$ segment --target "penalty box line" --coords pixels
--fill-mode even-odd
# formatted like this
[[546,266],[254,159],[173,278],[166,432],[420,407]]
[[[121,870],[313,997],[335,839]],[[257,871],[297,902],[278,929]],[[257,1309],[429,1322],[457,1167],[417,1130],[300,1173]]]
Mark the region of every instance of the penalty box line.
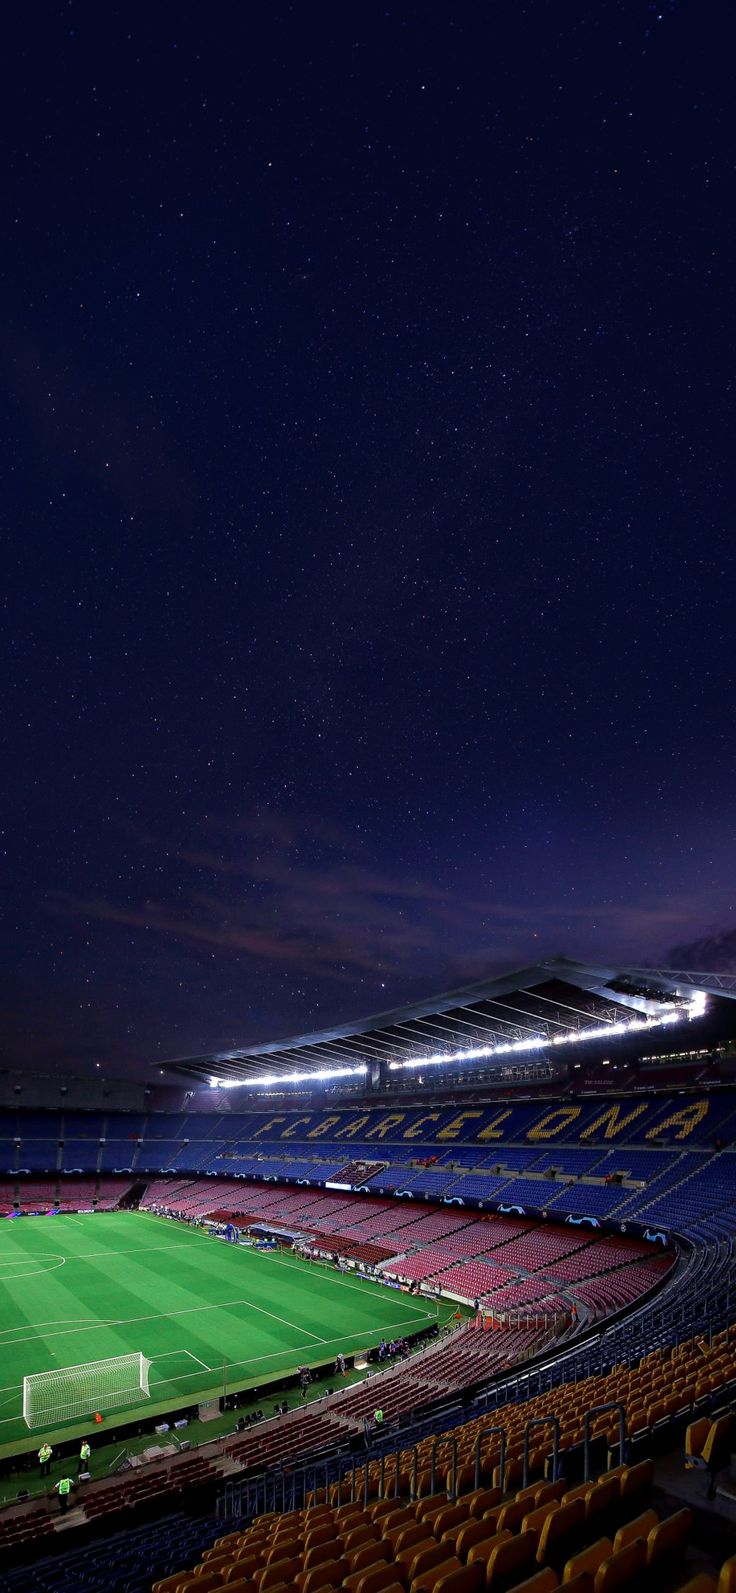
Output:
[[[187,1355],[207,1372],[210,1373],[213,1369],[199,1357],[185,1347],[167,1352],[162,1352],[151,1357],[151,1363],[154,1367],[160,1360],[174,1356]],[[171,1381],[181,1380],[181,1378],[173,1379],[167,1379]]]
[[[225,1358],[229,1372],[240,1366],[254,1366],[264,1361],[275,1361],[286,1356],[293,1356],[311,1348],[310,1344],[300,1344],[291,1348],[237,1361]],[[336,1338],[320,1341],[325,1349],[346,1344],[345,1335]],[[349,1343],[354,1344],[358,1339],[375,1336],[375,1329],[367,1329],[358,1334],[349,1336]],[[171,1383],[182,1381],[192,1377],[201,1377],[202,1373],[185,1373],[164,1380]],[[0,1390],[0,1393],[10,1393],[16,1396],[22,1392],[22,1385],[12,1385]],[[0,1427],[17,1423],[19,1416],[0,1419]],[[152,1358],[152,1365],[169,1354],[192,1353],[187,1351],[166,1352]],[[222,1362],[211,1368],[200,1362],[210,1377],[220,1369]],[[384,1332],[390,1332],[401,1327],[401,1323],[386,1325]],[[11,1403],[10,1398],[0,1402],[0,1408]],[[218,1385],[213,1383],[212,1392],[216,1390]]]
[[[241,1306],[269,1317],[318,1343],[326,1343],[322,1336],[313,1334],[310,1330],[262,1307],[247,1299],[240,1298],[230,1301],[185,1308],[170,1312],[157,1313],[128,1319],[100,1319],[81,1327],[63,1328],[59,1331],[41,1333],[33,1331],[24,1338],[13,1339],[12,1346],[35,1342],[40,1338],[46,1340],[51,1338],[120,1327],[128,1327],[143,1322],[155,1322],[166,1321],[188,1314],[203,1314],[209,1311],[219,1311]],[[8,1391],[0,1388],[0,1393]]]

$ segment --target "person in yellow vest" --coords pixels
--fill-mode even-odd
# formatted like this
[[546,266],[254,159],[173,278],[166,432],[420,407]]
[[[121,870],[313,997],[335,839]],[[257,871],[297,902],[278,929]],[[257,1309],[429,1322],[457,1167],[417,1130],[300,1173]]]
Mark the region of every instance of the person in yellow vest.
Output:
[[49,1475],[52,1456],[53,1452],[51,1446],[44,1440],[38,1452],[38,1458],[40,1466],[40,1472],[41,1476],[45,1476]]
[[66,1513],[73,1484],[73,1479],[67,1476],[60,1479],[56,1486],[55,1490],[59,1496],[59,1504],[61,1513]]
[[91,1453],[91,1448],[86,1438],[81,1445],[78,1466],[78,1477],[89,1471],[89,1464]]

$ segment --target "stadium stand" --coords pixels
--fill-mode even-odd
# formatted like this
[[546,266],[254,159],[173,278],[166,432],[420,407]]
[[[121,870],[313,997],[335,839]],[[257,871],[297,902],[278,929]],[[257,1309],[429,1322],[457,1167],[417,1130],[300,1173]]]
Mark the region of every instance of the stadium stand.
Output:
[[[106,1529],[104,1550],[74,1551],[63,1564],[79,1593],[139,1593],[234,1587],[238,1593],[280,1593],[280,1579],[306,1593],[335,1586],[348,1592],[501,1593],[543,1576],[527,1593],[551,1593],[562,1582],[576,1593],[615,1593],[623,1581],[646,1575],[660,1593],[684,1586],[703,1566],[696,1519],[652,1491],[652,1471],[636,1475],[638,1457],[678,1440],[692,1467],[712,1473],[728,1450],[720,1411],[736,1398],[736,1338],[729,1327],[736,1270],[736,1098],[728,1089],[391,1108],[349,1106],[235,1114],[5,1113],[0,1121],[0,1212],[113,1208],[130,1198],[190,1221],[217,1214],[299,1228],[314,1247],[403,1281],[484,1306],[482,1315],[379,1375],[384,1426],[360,1452],[378,1397],[370,1380],[226,1441],[218,1462],[181,1456],[177,1477],[157,1470],[89,1489],[82,1519]],[[60,1561],[38,1558],[56,1524],[45,1510],[19,1508],[0,1524],[8,1590],[57,1587]],[[143,1509],[169,1510],[183,1490],[220,1489],[222,1523],[188,1512],[140,1525]],[[597,1404],[623,1407],[627,1449],[619,1455],[618,1413],[589,1418],[591,1476],[581,1485],[586,1416]],[[709,1561],[701,1592],[734,1593],[736,1567]],[[523,1446],[528,1423],[558,1422],[558,1476],[548,1476],[554,1445],[543,1427]],[[312,1555],[311,1531],[327,1531],[331,1559]],[[355,1179],[353,1191],[326,1191],[323,1184],[343,1172]],[[489,1426],[504,1427],[505,1449],[482,1435]],[[486,1508],[478,1507],[477,1465]]]

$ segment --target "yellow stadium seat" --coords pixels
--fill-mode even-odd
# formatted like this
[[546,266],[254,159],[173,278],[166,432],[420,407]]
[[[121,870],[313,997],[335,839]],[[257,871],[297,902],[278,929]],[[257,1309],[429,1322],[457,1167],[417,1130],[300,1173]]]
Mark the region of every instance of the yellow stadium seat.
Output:
[[620,1495],[620,1487],[618,1478],[604,1478],[591,1488],[585,1501],[586,1526],[592,1530],[605,1528],[612,1522],[619,1507]]
[[486,1511],[502,1503],[503,1495],[500,1487],[495,1486],[478,1490],[470,1495],[467,1501],[471,1516],[481,1518]]
[[567,1486],[563,1477],[556,1481],[537,1484],[534,1495],[534,1505],[537,1507],[548,1501],[561,1501]]
[[204,1589],[212,1589],[222,1585],[219,1576],[215,1573],[205,1573],[200,1576],[190,1575],[185,1578],[178,1584],[183,1593],[204,1593]]
[[414,1518],[418,1521],[422,1521],[438,1509],[446,1507],[449,1501],[445,1492],[428,1493],[418,1500],[413,1509]]
[[647,1539],[646,1562],[647,1570],[653,1570],[670,1561],[685,1548],[692,1523],[692,1513],[690,1509],[684,1508],[659,1522],[649,1533]]
[[531,1577],[522,1582],[515,1585],[513,1593],[556,1593],[559,1583],[556,1573],[550,1568],[546,1568],[537,1572]]
[[733,1556],[722,1565],[717,1583],[718,1593],[736,1593],[736,1556]]
[[486,1587],[490,1593],[503,1593],[524,1578],[526,1573],[531,1571],[534,1565],[535,1545],[535,1535],[520,1533],[507,1539],[492,1550],[486,1565]]
[[379,1541],[365,1544],[349,1552],[343,1552],[351,1573],[356,1570],[367,1568],[375,1564],[388,1561],[390,1557],[390,1547],[384,1542]]
[[546,1518],[541,1531],[537,1551],[537,1562],[540,1566],[551,1565],[558,1573],[576,1547],[575,1538],[579,1540],[584,1519],[584,1503],[582,1499],[577,1498],[569,1502],[562,1502],[559,1509],[553,1512]]
[[270,1593],[270,1589],[282,1583],[289,1584],[301,1572],[305,1569],[303,1560],[301,1556],[276,1561],[264,1569],[254,1580],[257,1580],[258,1593]]
[[438,1565],[447,1564],[448,1569],[460,1564],[459,1560],[454,1556],[450,1545],[439,1543],[434,1539],[422,1544],[418,1544],[409,1549],[408,1572],[409,1585],[413,1588],[415,1584],[423,1582],[426,1575]]
[[733,1422],[733,1417],[728,1414],[712,1422],[702,1450],[702,1459],[711,1470],[717,1469],[726,1464],[729,1454],[729,1440],[732,1434]]
[[632,1505],[636,1502],[643,1507],[649,1502],[654,1478],[654,1462],[650,1459],[646,1459],[630,1467],[625,1467],[620,1479],[620,1498],[628,1505]]
[[471,1545],[467,1552],[466,1563],[470,1565],[479,1563],[486,1565],[496,1547],[510,1539],[512,1535],[507,1530],[490,1536]]
[[451,1570],[446,1570],[443,1564],[436,1568],[436,1576],[434,1582],[430,1584],[432,1589],[432,1593],[481,1593],[485,1580],[483,1567],[480,1565],[471,1567],[461,1566]]
[[602,1563],[596,1572],[594,1587],[595,1593],[616,1593],[631,1586],[643,1575],[646,1563],[646,1545],[643,1539],[637,1539],[615,1552]]
[[470,1550],[474,1544],[486,1541],[492,1536],[492,1531],[486,1521],[476,1519],[472,1517],[458,1528],[452,1529],[444,1538],[453,1546],[455,1551],[462,1560],[466,1560]]
[[616,1532],[613,1541],[613,1549],[615,1555],[630,1544],[638,1540],[645,1542],[650,1531],[658,1524],[659,1518],[658,1513],[651,1508],[625,1522]]
[[541,1534],[543,1527],[548,1515],[560,1508],[559,1500],[551,1499],[528,1512],[524,1517],[521,1524],[521,1532],[533,1532],[538,1539]]
[[[316,1590],[330,1586],[338,1589],[342,1584],[343,1577],[349,1573],[347,1564],[343,1559],[324,1562],[310,1570],[304,1570],[299,1573],[294,1580],[300,1593],[316,1593]],[[365,1573],[370,1576],[370,1571]]]
[[579,1499],[585,1503],[587,1496],[593,1485],[590,1481],[580,1483],[571,1489],[566,1491],[562,1498],[562,1503],[567,1504]]
[[436,1538],[443,1539],[446,1531],[460,1525],[468,1519],[467,1507],[463,1504],[447,1504],[430,1517],[433,1532]]
[[303,1546],[305,1550],[324,1544],[333,1545],[336,1534],[336,1529],[333,1523],[320,1523],[319,1525],[309,1526],[305,1533]]

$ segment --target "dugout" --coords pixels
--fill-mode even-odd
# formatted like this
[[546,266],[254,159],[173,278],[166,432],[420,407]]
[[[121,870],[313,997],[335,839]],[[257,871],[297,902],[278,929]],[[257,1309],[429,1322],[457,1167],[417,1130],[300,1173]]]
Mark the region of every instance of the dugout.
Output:
[[267,1222],[260,1222],[249,1225],[247,1232],[258,1242],[270,1242],[290,1249],[295,1245],[310,1245],[313,1241],[313,1236],[301,1230],[294,1230],[271,1224]]

